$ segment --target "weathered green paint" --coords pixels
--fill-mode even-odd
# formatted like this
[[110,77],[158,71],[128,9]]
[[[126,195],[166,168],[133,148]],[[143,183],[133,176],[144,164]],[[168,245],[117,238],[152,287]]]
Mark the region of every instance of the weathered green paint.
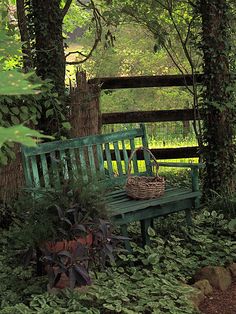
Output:
[[[132,159],[133,169],[135,175],[138,175],[139,171],[138,169],[137,158],[136,154],[135,153]],[[135,144],[134,139],[130,139],[130,143],[131,151],[134,151],[136,147],[135,148]]]
[[86,162],[84,154],[84,147],[79,147],[79,153],[80,165],[80,169],[82,173],[82,175],[84,182],[88,182],[88,175]]
[[43,175],[45,187],[50,187],[50,185],[49,172],[46,158],[45,154],[41,154],[40,156],[42,169],[43,173]]
[[119,175],[123,175],[123,171],[121,162],[121,158],[119,148],[118,142],[116,141],[113,143],[114,147],[116,160],[117,166],[118,171]]
[[57,189],[59,189],[61,186],[60,182],[59,169],[58,170],[59,166],[60,160],[59,161],[56,157],[55,151],[52,151],[50,154],[51,165],[52,173],[52,185]]
[[94,158],[94,151],[92,146],[90,146],[92,145],[88,146],[88,153],[89,159],[89,163],[91,174],[91,175],[94,179],[96,176],[96,168]]
[[77,164],[77,160],[76,156],[75,151],[74,149],[69,149],[69,154],[71,167],[71,171],[72,173],[68,175],[74,180],[75,180],[79,177],[79,173]]
[[40,187],[40,181],[38,167],[37,163],[36,158],[35,156],[31,156],[30,158],[32,170],[33,178],[34,186],[36,187]]
[[125,142],[126,141],[122,140],[122,148],[124,160],[125,166],[125,173],[128,174],[128,160],[129,160],[125,144]]
[[67,158],[64,150],[60,150],[60,157],[62,166],[63,176],[64,179],[67,180],[69,179],[69,173],[68,169],[67,160],[69,158]]
[[[199,206],[200,193],[199,189],[198,170],[202,165],[190,163],[165,163],[161,162],[159,166],[172,167],[183,167],[191,169],[192,183],[191,189],[171,187],[167,187],[164,195],[157,199],[141,200],[133,200],[129,198],[123,188],[127,177],[128,161],[128,156],[125,143],[129,141],[132,152],[135,148],[135,138],[141,140],[144,147],[148,148],[148,143],[145,128],[143,125],[138,129],[102,135],[92,136],[68,140],[42,144],[35,148],[22,148],[24,170],[26,181],[26,185],[37,190],[40,186],[41,182],[45,182],[43,188],[61,188],[60,183],[66,179],[82,178],[85,183],[91,178],[98,177],[110,191],[107,195],[106,200],[109,208],[112,221],[116,224],[121,225],[122,231],[127,236],[127,225],[132,222],[137,221],[141,221],[141,227],[144,244],[149,243],[149,238],[147,234],[147,230],[154,218],[182,210],[186,210],[186,217],[189,224],[191,219],[190,209]],[[145,172],[139,172],[136,156],[134,156],[133,163],[133,168],[135,175],[152,175],[152,170],[150,156],[144,152],[144,156],[146,167]],[[114,146],[116,162],[112,161],[110,147]],[[121,160],[119,148],[119,143],[122,143],[122,148],[124,160]],[[131,250],[130,244],[126,240],[126,249]],[[122,166],[123,161],[124,162],[126,175]],[[115,162],[117,167],[118,173],[114,169]],[[103,146],[105,149],[105,159],[104,156],[104,151]]]
[[110,177],[114,177],[114,175],[112,163],[110,148],[110,144],[109,143],[105,143],[105,151],[107,164],[108,168],[109,174]]
[[103,154],[102,146],[101,144],[97,144],[97,151],[98,163],[98,167],[102,177],[103,176],[105,175],[104,165],[104,161]]

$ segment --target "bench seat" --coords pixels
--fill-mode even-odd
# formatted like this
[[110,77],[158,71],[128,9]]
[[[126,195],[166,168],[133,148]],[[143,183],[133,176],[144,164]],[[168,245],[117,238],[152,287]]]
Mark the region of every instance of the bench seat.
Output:
[[[198,207],[201,194],[199,188],[198,172],[201,165],[192,163],[168,163],[162,162],[158,164],[162,167],[183,167],[189,169],[192,181],[190,188],[167,187],[165,193],[160,198],[145,200],[134,200],[129,198],[123,188],[128,174],[129,158],[130,154],[140,146],[148,148],[148,144],[145,127],[141,124],[140,128],[107,134],[90,136],[59,141],[44,143],[32,148],[22,146],[22,158],[25,176],[26,187],[34,191],[40,191],[54,189],[62,191],[63,182],[70,180],[76,182],[80,181],[84,182],[93,181],[98,181],[105,187],[110,188],[106,198],[112,222],[120,226],[123,234],[127,236],[127,224],[140,220],[143,242],[146,245],[149,241],[147,229],[152,225],[152,219],[183,210],[186,212],[187,223],[191,223],[191,210]],[[143,155],[143,162],[141,165],[134,154],[132,161],[132,171],[131,175],[143,175],[150,176],[154,175],[152,171],[152,161],[149,155],[144,150]]]

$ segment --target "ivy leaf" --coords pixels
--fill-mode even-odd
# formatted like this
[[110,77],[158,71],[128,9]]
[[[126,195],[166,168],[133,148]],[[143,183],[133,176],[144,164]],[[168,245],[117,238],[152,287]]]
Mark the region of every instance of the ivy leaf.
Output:
[[11,120],[13,124],[19,124],[20,122],[18,118],[14,116],[11,116]]
[[71,128],[71,124],[68,122],[63,122],[62,124],[63,128],[67,129],[68,130],[72,129]]
[[154,229],[150,227],[148,227],[148,231],[147,231],[149,236],[154,237],[156,234]]

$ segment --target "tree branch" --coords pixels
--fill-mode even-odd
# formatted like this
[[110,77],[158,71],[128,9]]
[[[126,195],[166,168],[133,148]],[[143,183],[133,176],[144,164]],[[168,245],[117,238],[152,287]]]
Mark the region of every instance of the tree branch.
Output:
[[86,8],[86,9],[91,8],[93,12],[93,19],[95,23],[95,27],[96,31],[95,34],[94,43],[90,51],[87,55],[79,51],[69,52],[65,57],[67,58],[69,55],[77,53],[78,54],[83,57],[85,58],[79,61],[67,61],[66,64],[75,65],[77,65],[83,63],[89,59],[92,55],[101,40],[102,32],[102,26],[101,19],[103,19],[101,14],[94,4],[93,0],[90,0],[90,5],[87,5],[82,2],[79,0],[76,1],[82,6]]
[[63,9],[62,10],[62,17],[64,18],[68,11],[71,5],[72,1],[73,0],[67,0]]

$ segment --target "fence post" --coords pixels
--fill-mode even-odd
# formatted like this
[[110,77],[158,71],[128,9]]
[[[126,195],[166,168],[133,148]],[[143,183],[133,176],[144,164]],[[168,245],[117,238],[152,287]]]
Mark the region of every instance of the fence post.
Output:
[[101,115],[99,106],[100,86],[97,84],[88,84],[86,77],[86,72],[76,72],[76,85],[70,88],[70,122],[72,127],[70,133],[71,137],[78,137],[91,135],[95,134],[99,134],[101,131]]

